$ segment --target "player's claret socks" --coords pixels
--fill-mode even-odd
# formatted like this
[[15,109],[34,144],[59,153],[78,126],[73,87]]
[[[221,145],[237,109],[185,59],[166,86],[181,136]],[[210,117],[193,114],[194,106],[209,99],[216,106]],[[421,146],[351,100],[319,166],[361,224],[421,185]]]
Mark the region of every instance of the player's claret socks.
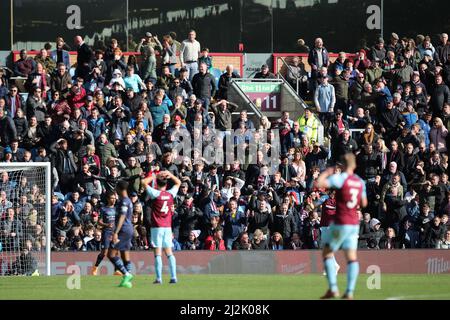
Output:
[[[169,257],[168,255],[169,266],[169,270],[171,279],[171,283],[176,283],[177,278],[176,269],[176,259],[174,255],[170,255]],[[173,281],[175,282],[172,282]]]
[[157,281],[162,282],[162,259],[160,255],[155,255],[155,269],[156,279]]
[[359,262],[357,261],[349,261],[347,267],[347,288],[345,294],[347,296],[353,297],[353,292],[354,292],[359,272]]
[[129,273],[124,266],[120,258],[116,256],[111,258],[110,259],[110,260],[117,269],[124,275],[130,274]]
[[329,290],[332,292],[337,292],[338,290],[337,282],[336,267],[334,256],[329,258],[325,258],[324,260],[324,264],[326,273],[327,280],[329,285]]

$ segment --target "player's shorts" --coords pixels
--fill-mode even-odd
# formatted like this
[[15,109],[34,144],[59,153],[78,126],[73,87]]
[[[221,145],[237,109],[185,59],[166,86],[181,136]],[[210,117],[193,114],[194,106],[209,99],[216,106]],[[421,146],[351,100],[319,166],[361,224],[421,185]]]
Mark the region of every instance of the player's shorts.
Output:
[[356,250],[358,247],[359,229],[359,225],[337,225],[332,224],[328,228],[324,234],[322,234],[322,245],[328,245],[333,252],[340,250],[338,249],[349,250]]
[[173,247],[172,234],[172,229],[169,227],[162,227],[158,228],[151,228],[151,242],[153,247],[156,248],[171,248]]
[[321,237],[321,247],[322,249],[325,245],[325,239],[328,239],[328,235],[327,235],[329,231],[330,226],[322,226],[324,227],[320,227]]
[[118,237],[120,241],[118,243],[114,244],[114,249],[121,251],[128,251],[130,250],[132,246],[132,242],[134,231],[132,228],[130,229],[123,229],[119,232]]
[[113,246],[112,239],[113,235],[113,231],[107,230],[109,231],[104,231],[102,232],[101,245],[101,249],[108,249]]

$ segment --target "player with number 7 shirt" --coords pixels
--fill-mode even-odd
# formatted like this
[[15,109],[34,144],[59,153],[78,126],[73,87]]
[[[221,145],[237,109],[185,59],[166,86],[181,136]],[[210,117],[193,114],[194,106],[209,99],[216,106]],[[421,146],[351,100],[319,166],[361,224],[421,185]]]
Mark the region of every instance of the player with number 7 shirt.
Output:
[[367,207],[367,201],[365,182],[357,175],[353,173],[356,168],[356,160],[354,154],[350,153],[343,157],[344,172],[333,175],[333,169],[329,168],[320,175],[317,180],[317,188],[336,189],[336,213],[333,217],[333,221],[330,226],[328,231],[323,235],[323,241],[324,245],[323,252],[324,265],[326,272],[329,289],[321,299],[327,299],[339,297],[335,267],[334,251],[335,252],[342,248],[345,254],[347,261],[347,288],[343,297],[345,299],[353,299],[353,296],[359,271],[359,264],[357,260],[357,252],[359,232],[359,218],[358,211],[360,207]]
[[[141,182],[150,200],[151,208],[151,242],[154,249],[155,261],[155,267],[156,279],[153,284],[162,284],[162,251],[163,249],[168,259],[170,276],[171,276],[170,283],[177,283],[176,268],[176,260],[172,250],[173,245],[172,238],[172,219],[174,212],[174,197],[177,195],[181,182],[178,178],[168,171],[161,171],[156,177],[156,184],[157,190],[149,186],[154,178],[154,175],[144,179]],[[172,179],[174,186],[167,191],[168,179]]]

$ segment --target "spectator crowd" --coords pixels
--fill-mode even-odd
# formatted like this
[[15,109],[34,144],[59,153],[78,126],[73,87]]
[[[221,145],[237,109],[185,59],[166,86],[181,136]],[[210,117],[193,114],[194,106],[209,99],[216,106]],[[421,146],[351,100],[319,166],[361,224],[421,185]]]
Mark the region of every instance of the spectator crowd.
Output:
[[[160,38],[149,33],[137,44],[138,57],[131,55],[127,59],[114,38],[106,48],[90,48],[79,35],[74,40],[78,59],[72,75],[67,45],[62,38],[56,39],[56,49],[46,46],[32,59],[24,49],[12,69],[13,75],[26,81],[11,81],[4,73],[0,79],[0,159],[4,162],[52,162],[51,242],[53,251],[99,251],[101,242],[101,209],[108,194],[113,193],[117,182],[122,179],[129,181],[129,195],[134,205],[133,222],[134,227],[133,250],[150,250],[150,207],[141,182],[144,177],[168,170],[183,181],[175,201],[173,221],[174,250],[286,250],[319,249],[321,242],[321,227],[327,226],[336,209],[335,191],[316,189],[315,181],[326,166],[334,166],[337,173],[342,169],[338,159],[348,152],[357,156],[357,174],[366,181],[369,207],[360,210],[360,248],[379,249],[423,248],[450,249],[450,185],[448,181],[448,147],[450,123],[450,45],[447,34],[442,34],[438,42],[432,43],[430,37],[401,38],[393,32],[387,44],[381,37],[371,48],[363,48],[352,58],[342,51],[333,62],[322,39],[318,38],[311,49],[305,46],[311,71],[307,74],[301,57],[293,58],[286,78],[311,105],[299,119],[291,119],[289,112],[283,112],[277,120],[264,117],[256,124],[250,119],[244,107],[228,101],[228,87],[231,79],[241,77],[229,64],[217,83],[210,71],[214,63],[207,48],[201,46],[192,30],[184,41],[178,42],[173,32]],[[0,169],[0,250],[40,251],[45,243],[43,211],[44,196],[37,186]],[[208,147],[218,152],[225,148],[222,140],[209,138],[236,129],[235,146],[249,152],[251,144],[256,144],[259,150],[250,164],[236,160],[229,164],[214,163],[201,156]],[[193,149],[191,155],[180,156],[173,151],[180,142],[177,132],[188,130],[194,142],[202,137],[201,149]],[[275,130],[280,136],[280,163],[274,172],[262,161],[263,153],[271,150]],[[265,64],[255,78],[276,78]],[[319,143],[320,124],[324,125],[325,143]],[[260,142],[264,133],[270,138],[268,143]],[[233,111],[240,112],[236,120],[232,116]]]

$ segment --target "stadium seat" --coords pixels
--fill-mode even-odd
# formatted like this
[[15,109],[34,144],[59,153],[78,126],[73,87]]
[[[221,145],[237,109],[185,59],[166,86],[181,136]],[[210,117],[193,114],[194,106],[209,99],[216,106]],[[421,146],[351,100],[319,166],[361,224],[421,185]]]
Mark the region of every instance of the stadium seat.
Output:
[[219,69],[215,68],[212,68],[209,70],[211,74],[215,77],[216,82],[216,86],[218,86],[220,76],[221,76],[223,72]]

